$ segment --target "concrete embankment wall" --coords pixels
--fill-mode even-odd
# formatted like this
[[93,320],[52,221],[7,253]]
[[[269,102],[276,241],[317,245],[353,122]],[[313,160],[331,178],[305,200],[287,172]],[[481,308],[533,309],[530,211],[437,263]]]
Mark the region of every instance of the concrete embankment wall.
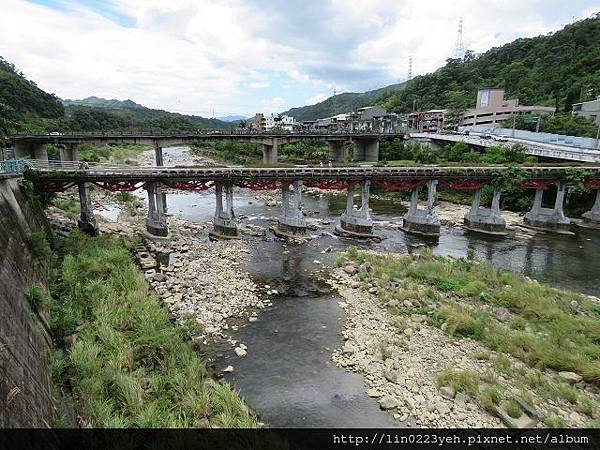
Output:
[[44,314],[33,310],[26,295],[27,290],[35,283],[47,287],[47,264],[35,256],[27,242],[30,233],[42,230],[42,225],[20,189],[16,178],[7,178],[0,174],[0,427],[46,427],[52,425],[55,410],[50,365],[51,340]]

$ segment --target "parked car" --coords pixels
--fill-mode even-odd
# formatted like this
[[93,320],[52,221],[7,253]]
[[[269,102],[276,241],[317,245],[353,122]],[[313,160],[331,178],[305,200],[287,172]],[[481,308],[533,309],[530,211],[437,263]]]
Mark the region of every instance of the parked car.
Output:
[[49,132],[48,135],[53,136],[60,136],[64,134],[58,131],[51,131],[53,132]]

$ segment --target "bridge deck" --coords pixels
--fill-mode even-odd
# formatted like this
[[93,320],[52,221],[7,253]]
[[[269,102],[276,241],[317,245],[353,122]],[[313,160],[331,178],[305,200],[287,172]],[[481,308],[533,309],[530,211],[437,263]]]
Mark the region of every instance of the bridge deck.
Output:
[[[197,180],[201,181],[242,179],[247,180],[368,180],[395,180],[461,178],[486,180],[493,178],[509,167],[500,165],[480,167],[463,166],[376,167],[372,166],[348,167],[281,167],[259,168],[235,167],[206,167],[184,166],[166,167],[162,166],[146,167],[111,166],[98,165],[81,168],[78,163],[57,163],[38,161],[28,161],[28,166],[39,179],[51,181],[100,181],[104,180],[119,181],[152,180],[168,179],[177,180]],[[548,179],[559,178],[568,167],[558,166],[528,166],[519,168],[527,172],[531,178]],[[600,177],[600,166],[587,165],[576,168],[589,171],[593,178]]]

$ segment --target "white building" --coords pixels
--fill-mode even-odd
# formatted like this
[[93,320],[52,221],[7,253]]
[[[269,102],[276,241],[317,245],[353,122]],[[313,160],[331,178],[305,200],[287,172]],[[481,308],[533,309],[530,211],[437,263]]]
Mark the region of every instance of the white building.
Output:
[[295,124],[297,124],[294,118],[290,116],[277,114],[271,114],[265,117],[265,129],[268,131],[276,126],[280,126],[283,130],[292,132]]

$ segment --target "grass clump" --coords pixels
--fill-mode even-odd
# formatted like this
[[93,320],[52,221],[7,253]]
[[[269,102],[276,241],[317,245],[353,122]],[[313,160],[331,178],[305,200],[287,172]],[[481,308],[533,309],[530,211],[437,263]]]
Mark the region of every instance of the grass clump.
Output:
[[558,415],[554,414],[550,415],[544,419],[544,424],[549,428],[565,428],[566,426],[566,422],[564,418]]
[[55,354],[53,365],[54,378],[59,384],[71,379],[72,395],[77,412],[93,427],[254,427],[257,423],[242,401],[228,386],[215,383],[209,375],[208,368],[186,341],[187,330],[177,327],[170,322],[168,314],[146,282],[142,273],[137,267],[130,251],[133,243],[120,238],[104,236],[94,238],[75,232],[64,242],[63,251],[65,255],[60,268],[60,276],[54,287],[57,297],[52,303],[51,322],[54,334],[60,342],[65,335],[76,333],[76,339],[70,348],[59,349]]
[[48,295],[45,290],[42,286],[38,284],[33,284],[25,293],[25,294],[33,311],[39,311],[43,309],[48,306],[49,300]]
[[71,198],[64,198],[58,197],[52,200],[52,204],[57,208],[63,211],[69,215],[72,216],[78,215],[80,212],[80,207],[78,202]]
[[51,254],[51,249],[48,241],[45,232],[39,231],[35,231],[37,232],[32,232],[27,235],[26,240],[27,243],[32,252],[37,258],[46,260],[50,258]]
[[520,406],[514,399],[509,399],[504,406],[505,411],[506,411],[509,416],[516,419],[520,418],[523,414],[523,412]]
[[453,368],[448,368],[438,373],[436,378],[438,386],[450,386],[457,392],[463,392],[474,397],[478,394],[480,378],[477,372],[470,370],[461,370]]
[[503,397],[501,389],[498,384],[491,384],[482,389],[482,391],[478,394],[477,398],[484,409],[491,413],[495,414],[495,409],[500,403]]
[[142,200],[129,192],[120,191],[115,194],[116,200],[123,205],[129,214],[129,215],[133,217],[138,215],[140,209],[143,208],[144,204]]

